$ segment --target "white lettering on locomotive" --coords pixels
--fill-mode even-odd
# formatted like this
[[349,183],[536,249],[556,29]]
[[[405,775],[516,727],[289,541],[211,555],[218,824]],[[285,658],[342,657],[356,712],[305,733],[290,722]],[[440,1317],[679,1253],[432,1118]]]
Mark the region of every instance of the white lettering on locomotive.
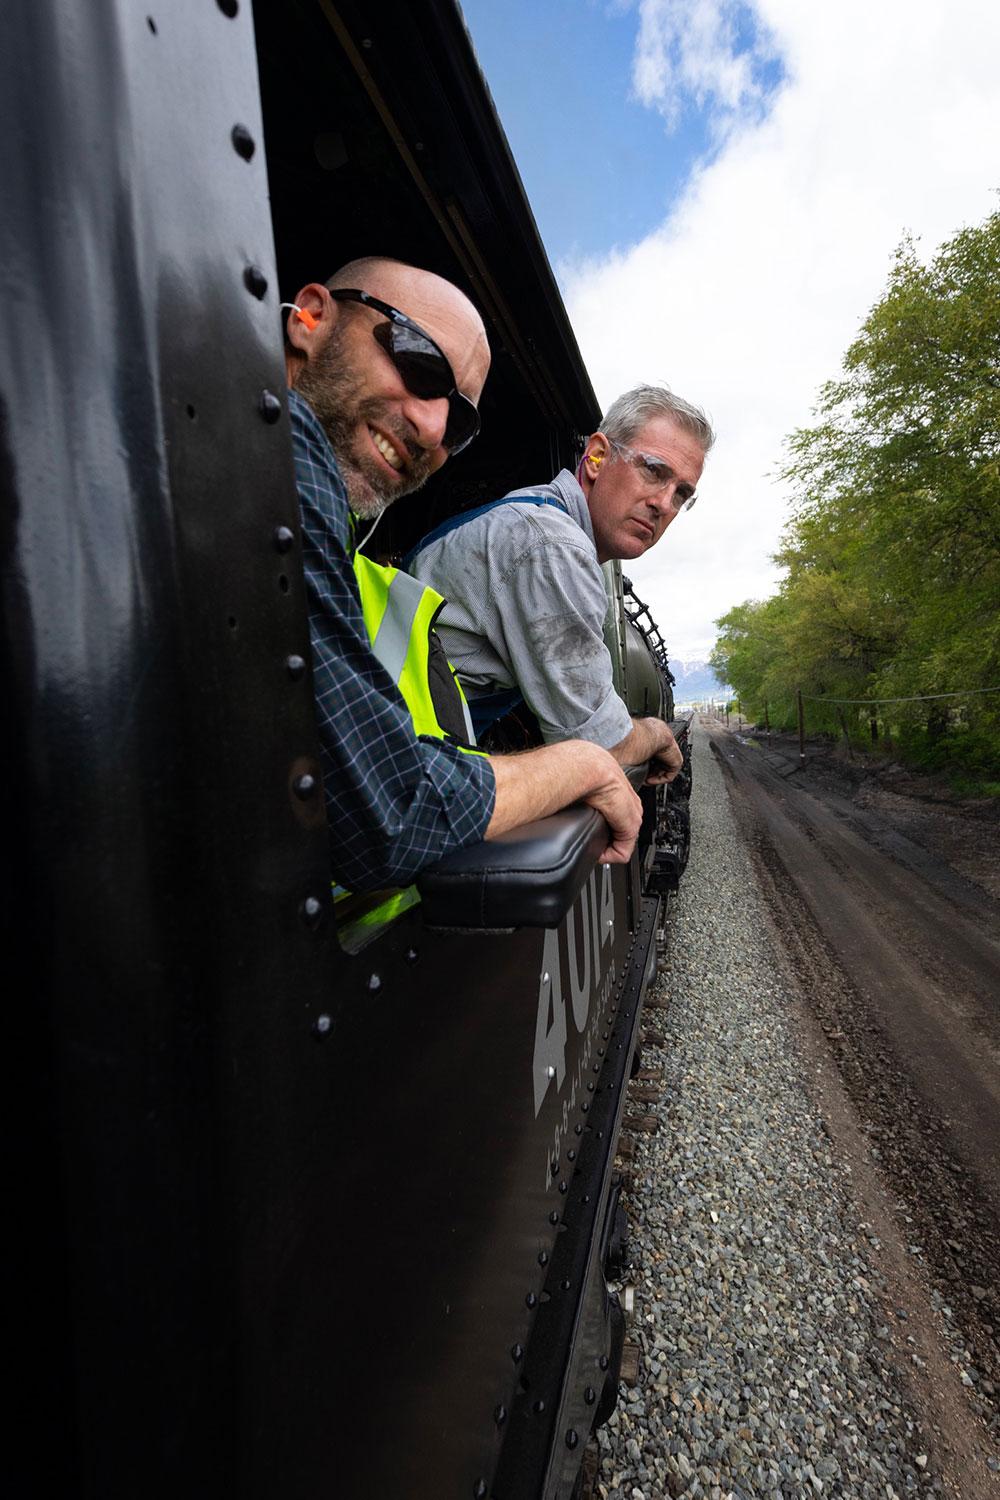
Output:
[[540,971],[533,1067],[534,1110],[538,1116],[551,1086],[559,1096],[567,1082],[567,1044],[569,1036],[566,1001],[564,997],[563,966],[566,962],[570,1006],[576,1031],[583,1038],[554,1129],[552,1148],[546,1152],[546,1187],[551,1183],[551,1160],[559,1158],[566,1131],[594,1051],[593,1027],[612,991],[616,975],[612,941],[613,933],[614,895],[610,868],[603,866],[593,872],[570,911],[561,929],[546,930]]

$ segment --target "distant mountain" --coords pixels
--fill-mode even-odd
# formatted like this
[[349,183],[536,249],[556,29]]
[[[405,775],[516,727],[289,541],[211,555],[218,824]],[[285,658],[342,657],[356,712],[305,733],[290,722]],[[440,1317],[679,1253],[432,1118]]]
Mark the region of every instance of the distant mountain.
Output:
[[708,663],[703,660],[685,660],[671,659],[670,668],[675,678],[674,698],[677,705],[708,700],[728,698],[732,692],[719,682]]

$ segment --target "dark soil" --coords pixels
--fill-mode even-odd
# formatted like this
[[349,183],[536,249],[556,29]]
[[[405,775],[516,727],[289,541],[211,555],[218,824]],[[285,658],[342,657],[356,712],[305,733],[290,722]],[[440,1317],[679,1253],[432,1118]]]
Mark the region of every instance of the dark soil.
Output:
[[[939,856],[944,863],[1000,901],[1000,798],[975,798],[960,796],[943,777],[922,774],[890,760],[855,754],[851,759],[842,745],[823,740],[806,740],[806,763],[801,773],[803,784],[820,793],[831,793],[849,801],[858,809],[869,809],[891,821],[898,831]],[[745,737],[787,759],[790,765],[798,762],[798,738],[792,734],[749,735]]]

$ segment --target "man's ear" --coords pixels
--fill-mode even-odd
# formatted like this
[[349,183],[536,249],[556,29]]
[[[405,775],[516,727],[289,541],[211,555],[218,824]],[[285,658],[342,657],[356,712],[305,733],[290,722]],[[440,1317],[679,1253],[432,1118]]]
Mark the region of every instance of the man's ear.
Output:
[[601,466],[607,459],[610,447],[609,441],[603,433],[597,432],[588,439],[581,465],[581,469],[588,479],[592,481],[596,478]]
[[328,341],[339,314],[339,306],[330,296],[328,289],[320,283],[309,283],[300,290],[289,307],[286,323],[286,334],[289,342],[297,353],[308,360]]

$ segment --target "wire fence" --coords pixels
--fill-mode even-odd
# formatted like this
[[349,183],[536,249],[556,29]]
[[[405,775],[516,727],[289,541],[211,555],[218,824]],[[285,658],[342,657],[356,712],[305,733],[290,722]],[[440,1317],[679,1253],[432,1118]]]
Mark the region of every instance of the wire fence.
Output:
[[1000,686],[986,688],[954,691],[944,693],[917,695],[905,697],[865,698],[837,698],[802,694],[802,701],[807,702],[828,703],[838,705],[864,705],[920,702],[949,698],[962,698],[985,694],[1000,692]]
[[[806,741],[805,705],[809,703],[832,706],[837,709],[841,728],[851,755],[851,735],[846,718],[841,710],[847,706],[861,706],[870,708],[871,736],[873,746],[879,739],[879,721],[874,710],[882,706],[971,698],[1000,692],[1000,684],[992,687],[950,691],[941,693],[888,697],[843,698],[805,694],[799,688],[795,692],[795,699],[799,746],[799,763],[804,765]],[[735,701],[737,715],[742,724],[739,694],[734,699],[720,703],[717,708],[713,698],[709,711],[721,721],[723,716],[728,727],[731,705]],[[771,728],[767,700],[763,702],[765,732],[770,736]]]

